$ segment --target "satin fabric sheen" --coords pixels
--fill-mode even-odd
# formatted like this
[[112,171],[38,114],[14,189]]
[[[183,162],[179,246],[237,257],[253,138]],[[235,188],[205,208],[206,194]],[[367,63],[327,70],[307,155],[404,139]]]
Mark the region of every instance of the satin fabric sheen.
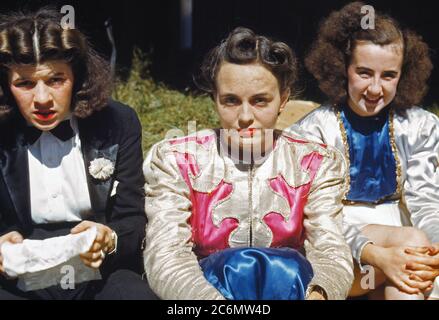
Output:
[[355,114],[349,107],[345,106],[342,111],[341,114],[346,133],[349,146],[350,174],[350,189],[346,200],[373,203],[379,200],[387,197],[395,193],[397,185],[396,178],[396,165],[394,156],[391,148],[389,132],[389,112],[388,107],[377,115],[372,117],[362,117]]
[[310,263],[296,250],[289,248],[233,248],[214,253],[200,261],[200,265],[207,280],[220,291],[225,298],[231,300],[304,300],[306,289],[313,276],[313,271]]
[[[148,217],[144,255],[144,264],[149,283],[158,296],[163,299],[216,300],[225,299],[222,293],[207,280],[199,264],[200,259],[233,248],[283,248],[300,249],[312,266],[314,274],[306,289],[320,286],[330,299],[345,299],[353,279],[351,253],[341,233],[341,222],[342,198],[346,189],[345,180],[347,169],[343,156],[334,148],[304,141],[297,135],[279,135],[274,148],[264,162],[256,164],[238,164],[219,148],[221,136],[217,130],[202,130],[190,136],[162,141],[154,146],[147,156],[144,164],[145,184],[145,211]],[[271,272],[289,280],[279,272]],[[268,263],[273,267],[279,264]]]
[[[439,119],[436,115],[421,108],[415,106],[402,110],[394,111],[393,122],[393,131],[401,175],[398,179],[401,186],[401,192],[396,192],[384,201],[399,201],[399,205],[407,212],[412,225],[424,231],[432,243],[439,242],[439,194],[438,190],[439,182],[439,170],[437,170],[439,161]],[[338,107],[327,105],[314,110],[286,131],[297,132],[309,140],[334,146],[343,153],[347,153],[343,140],[343,136],[338,119]],[[362,234],[360,228],[344,221],[343,230],[346,240],[351,247],[353,257],[360,263],[361,251],[370,240]],[[391,174],[395,171],[388,169]]]

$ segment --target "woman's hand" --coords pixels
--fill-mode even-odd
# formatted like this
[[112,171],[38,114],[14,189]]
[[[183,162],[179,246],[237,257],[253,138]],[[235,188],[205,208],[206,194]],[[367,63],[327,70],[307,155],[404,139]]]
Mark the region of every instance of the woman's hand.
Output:
[[414,263],[422,263],[424,257],[412,254],[407,249],[417,250],[422,248],[390,247],[386,248],[375,246],[376,255],[375,262],[376,266],[383,271],[387,278],[397,287],[401,290],[409,294],[418,294],[432,287],[432,281],[429,280],[425,281],[413,271],[408,269],[407,266]]
[[83,221],[80,223],[71,230],[71,233],[74,234],[79,233],[88,229],[94,226],[97,228],[97,235],[89,251],[85,253],[80,255],[81,259],[86,266],[94,268],[99,268],[103,261],[107,252],[111,252],[114,248],[115,245],[112,239],[112,234],[113,230],[105,225],[89,221]]
[[434,282],[435,278],[439,275],[439,244],[434,244],[430,247],[424,248],[406,248],[406,253],[420,257],[415,263],[415,261],[407,263],[407,269],[420,278],[424,281],[430,281]]
[[311,288],[310,292],[306,298],[306,300],[327,300],[327,296],[325,290],[321,287],[317,285],[316,285]]
[[312,291],[309,295],[306,300],[326,300],[324,296],[320,293],[316,291]]
[[[12,231],[0,237],[0,250],[3,243],[7,242],[16,243],[21,243],[23,242],[23,238],[21,234],[15,231]],[[3,262],[3,258],[1,254],[1,249],[0,251],[0,274],[2,274],[4,273]]]

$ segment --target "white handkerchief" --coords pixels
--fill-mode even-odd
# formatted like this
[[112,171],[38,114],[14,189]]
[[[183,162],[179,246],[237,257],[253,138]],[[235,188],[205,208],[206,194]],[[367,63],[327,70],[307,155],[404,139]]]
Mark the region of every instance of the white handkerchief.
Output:
[[18,286],[22,291],[32,291],[63,283],[71,285],[71,282],[78,283],[91,280],[102,279],[99,270],[85,266],[80,259],[79,255],[88,251],[93,243],[98,230],[94,227],[78,234],[73,234],[41,240],[24,240],[21,244],[4,243],[0,248],[1,253],[3,257],[3,266],[7,275],[12,278],[19,277]]

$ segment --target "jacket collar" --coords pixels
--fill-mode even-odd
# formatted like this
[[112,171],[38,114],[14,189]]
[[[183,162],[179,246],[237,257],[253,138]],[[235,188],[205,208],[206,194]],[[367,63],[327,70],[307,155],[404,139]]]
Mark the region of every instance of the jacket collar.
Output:
[[[104,158],[110,160],[116,167],[118,148],[118,144],[109,144],[110,138],[108,134],[102,134],[97,127],[92,125],[89,121],[79,119],[78,124],[80,133],[81,145],[86,171],[87,181],[92,209],[97,222],[104,223],[106,219],[106,213],[110,196],[110,191],[114,181],[114,173],[108,180],[98,180],[92,177],[89,171],[90,162],[98,158]],[[19,130],[15,131],[15,143],[5,148],[0,148],[0,154],[1,170],[16,212],[20,222],[26,227],[30,227],[32,223],[30,208],[30,192],[28,154],[28,144],[24,136],[24,130],[18,125]]]

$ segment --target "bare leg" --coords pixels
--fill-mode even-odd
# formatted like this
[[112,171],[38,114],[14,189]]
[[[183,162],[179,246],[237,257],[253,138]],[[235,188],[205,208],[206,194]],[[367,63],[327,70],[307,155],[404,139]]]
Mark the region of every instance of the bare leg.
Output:
[[369,293],[368,296],[369,300],[386,300],[385,297],[385,285],[382,285],[377,288]]
[[403,292],[396,287],[392,284],[390,283],[386,283],[384,290],[384,296],[385,300],[424,300],[425,298],[423,294],[422,293],[418,294],[410,294]]
[[[418,229],[410,227],[398,227],[379,225],[367,225],[362,231],[363,234],[370,239],[377,245],[384,247],[403,246],[429,246],[430,243],[424,233]],[[384,274],[378,268],[373,268],[375,272],[375,288],[379,288],[384,281],[384,296],[386,300],[424,300],[424,294],[408,294],[401,291],[390,283],[386,281]],[[361,285],[361,281],[365,275],[360,273],[359,268],[356,266],[354,283],[349,296],[356,296],[368,293],[372,290]]]

